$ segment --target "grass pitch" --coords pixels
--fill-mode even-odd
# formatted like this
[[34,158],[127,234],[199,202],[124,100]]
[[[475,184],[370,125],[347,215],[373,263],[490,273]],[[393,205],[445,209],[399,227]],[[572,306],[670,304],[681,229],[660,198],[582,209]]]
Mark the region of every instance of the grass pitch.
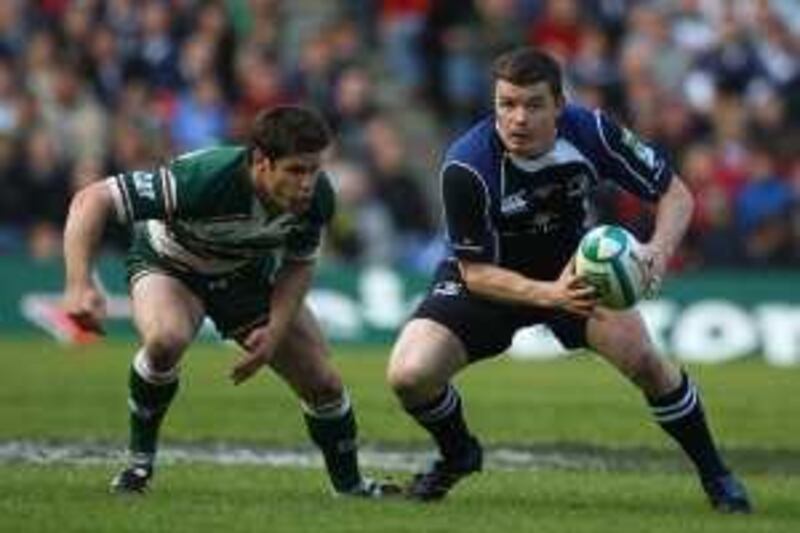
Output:
[[[43,456],[6,456],[0,463],[0,531],[62,532],[81,531],[368,531],[483,532],[491,530],[552,532],[614,531],[786,532],[800,530],[800,369],[775,369],[756,361],[691,368],[701,388],[713,427],[731,463],[746,479],[758,510],[750,517],[717,516],[708,509],[698,485],[678,450],[650,420],[638,393],[606,365],[589,356],[556,362],[526,363],[504,359],[487,362],[464,373],[459,381],[471,425],[490,449],[510,448],[534,453],[563,453],[562,467],[523,464],[521,470],[502,469],[490,464],[486,473],[467,480],[442,505],[385,504],[334,499],[327,493],[324,474],[318,469],[180,461],[160,468],[153,492],[144,498],[113,498],[106,493],[107,481],[119,462],[97,457],[88,464],[70,460],[39,463]],[[70,445],[123,450],[127,431],[126,380],[133,345],[114,341],[80,349],[65,349],[45,340],[0,340],[0,445],[20,441],[47,446]],[[305,431],[292,395],[280,381],[266,374],[241,387],[230,386],[225,376],[234,359],[228,348],[204,343],[187,354],[181,392],[166,421],[162,437],[169,446],[211,446],[222,442],[255,448],[308,449]],[[429,449],[425,435],[404,416],[384,384],[383,373],[388,348],[337,351],[336,360],[355,401],[363,441],[372,447],[391,450]],[[594,457],[591,463],[569,462],[574,457]],[[404,480],[408,472],[389,472],[394,477]]]

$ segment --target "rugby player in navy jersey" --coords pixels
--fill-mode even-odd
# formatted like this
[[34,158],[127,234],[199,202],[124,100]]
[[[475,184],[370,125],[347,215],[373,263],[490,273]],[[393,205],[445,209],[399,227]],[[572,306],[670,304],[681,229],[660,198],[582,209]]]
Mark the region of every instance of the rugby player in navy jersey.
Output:
[[712,506],[722,512],[749,512],[751,508],[745,489],[721,459],[708,426],[697,389],[685,371],[657,354],[637,310],[613,311],[597,306],[595,294],[573,271],[572,256],[586,227],[588,193],[599,181],[612,180],[644,201],[656,203],[655,227],[651,239],[644,246],[640,257],[650,288],[657,286],[690,221],[694,200],[663,154],[602,113],[564,102],[561,69],[551,56],[532,48],[520,48],[498,57],[493,66],[495,111],[458,138],[446,152],[440,177],[450,255],[440,266],[428,294],[396,340],[386,377],[407,412],[435,439],[441,457],[427,470],[416,475],[406,489],[410,498],[426,501],[442,499],[458,480],[482,469],[482,447],[465,422],[460,396],[450,379],[471,363],[505,352],[518,328],[545,323],[567,348],[589,348],[608,361],[641,390],[657,423],[681,446],[693,463]]
[[266,365],[288,383],[301,401],[309,434],[322,452],[333,489],[338,494],[372,498],[399,492],[399,488],[361,476],[357,460],[356,423],[350,401],[338,373],[328,359],[328,347],[317,321],[303,301],[311,282],[323,231],[333,215],[335,198],[330,181],[322,166],[322,154],[330,142],[328,128],[317,114],[303,107],[285,106],[262,111],[255,119],[249,145],[213,147],[185,154],[158,168],[123,173],[82,189],[72,201],[64,236],[66,271],[65,307],[70,316],[87,330],[98,331],[105,314],[105,300],[90,274],[106,221],[113,215],[131,227],[134,242],[126,259],[134,322],[142,342],[129,371],[130,464],[112,479],[112,491],[137,494],[146,490],[153,476],[160,426],[178,389],[181,359],[207,315],[223,336],[235,340],[245,351],[229,373],[234,385],[244,382]]

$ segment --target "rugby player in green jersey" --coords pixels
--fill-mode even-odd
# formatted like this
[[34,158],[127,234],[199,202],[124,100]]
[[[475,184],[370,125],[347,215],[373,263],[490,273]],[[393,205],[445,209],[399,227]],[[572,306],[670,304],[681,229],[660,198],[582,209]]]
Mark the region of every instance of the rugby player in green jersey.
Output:
[[132,361],[129,377],[130,435],[130,464],[112,479],[112,491],[128,493],[144,491],[152,478],[160,424],[178,388],[181,358],[207,315],[224,337],[234,339],[244,351],[229,373],[233,384],[241,384],[266,365],[283,378],[300,398],[310,436],[322,451],[333,489],[338,493],[377,498],[395,492],[395,486],[362,477],[357,463],[355,416],[341,378],[328,360],[328,347],[315,317],[302,302],[310,286],[323,230],[334,212],[334,192],[321,164],[322,153],[330,142],[329,130],[320,117],[306,108],[286,106],[263,111],[255,118],[249,145],[210,148],[186,154],[157,169],[124,173],[87,186],[74,197],[66,224],[64,246],[66,269],[65,307],[70,316],[86,330],[100,331],[105,312],[104,297],[91,276],[94,257],[109,216],[131,226],[134,239],[126,260],[134,322],[142,344]]

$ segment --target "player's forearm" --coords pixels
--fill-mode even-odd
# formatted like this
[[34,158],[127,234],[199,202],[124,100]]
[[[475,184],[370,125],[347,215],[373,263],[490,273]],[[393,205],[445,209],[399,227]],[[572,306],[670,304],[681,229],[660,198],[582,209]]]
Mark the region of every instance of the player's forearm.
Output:
[[297,314],[310,287],[313,278],[314,262],[296,262],[292,261],[284,264],[278,274],[272,292],[270,309],[270,320],[268,326],[277,343],[282,338]]
[[552,307],[556,305],[556,300],[553,295],[551,282],[535,280],[513,271],[487,263],[476,263],[460,262],[459,264],[464,282],[472,293],[488,298],[516,304]]
[[113,201],[106,185],[102,182],[98,182],[83,189],[76,194],[71,203],[64,233],[64,254],[67,285],[77,285],[90,283],[93,260],[100,243],[108,217],[113,207]]
[[650,243],[662,252],[667,259],[674,253],[685,233],[691,220],[694,205],[694,201],[691,194],[678,176],[674,176],[669,188],[659,201],[657,208],[656,220],[654,233]]

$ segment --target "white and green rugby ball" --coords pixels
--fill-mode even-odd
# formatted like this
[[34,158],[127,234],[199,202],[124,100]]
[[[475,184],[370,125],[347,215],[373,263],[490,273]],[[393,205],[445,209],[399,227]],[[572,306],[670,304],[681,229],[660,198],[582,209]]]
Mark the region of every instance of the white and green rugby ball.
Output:
[[644,282],[641,269],[636,257],[641,245],[635,237],[622,227],[613,225],[602,225],[592,229],[582,238],[576,254],[575,263],[576,274],[582,276],[597,292],[599,304],[612,309],[625,309],[633,306],[642,296],[644,289]]

